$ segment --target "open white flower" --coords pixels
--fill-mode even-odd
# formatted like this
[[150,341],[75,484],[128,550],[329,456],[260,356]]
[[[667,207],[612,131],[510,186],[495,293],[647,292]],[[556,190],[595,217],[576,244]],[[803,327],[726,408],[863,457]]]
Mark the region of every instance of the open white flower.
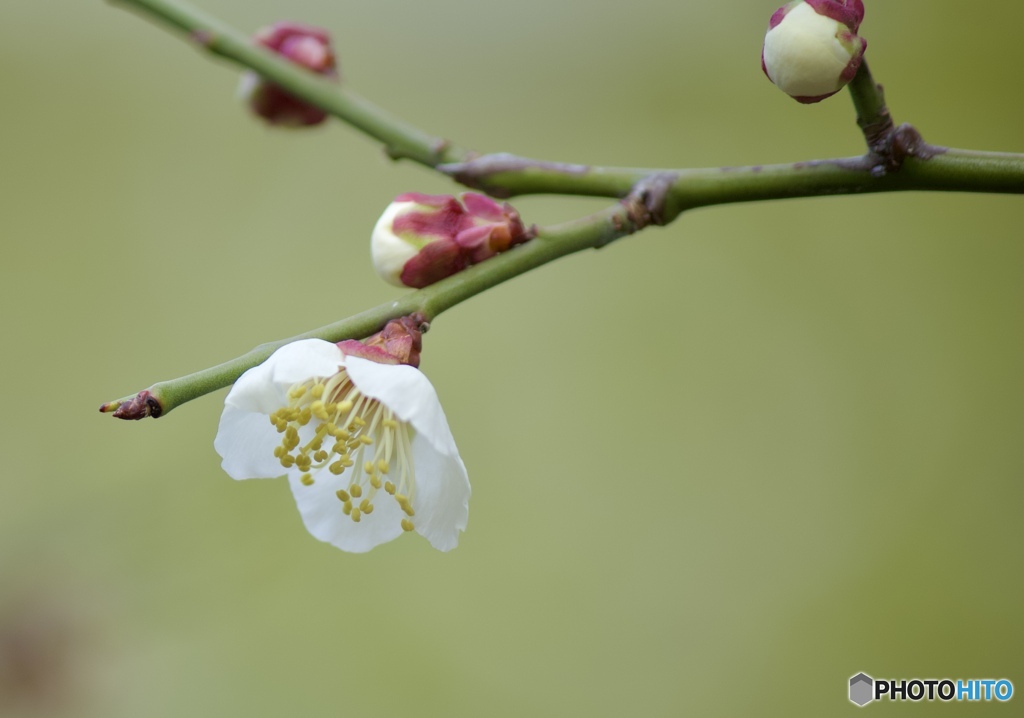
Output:
[[432,385],[418,369],[404,364],[386,364],[344,354],[336,344],[312,338],[291,343],[277,350],[266,362],[244,373],[228,394],[214,446],[223,459],[222,468],[234,479],[287,477],[309,533],[346,551],[363,552],[414,529],[442,552],[454,548],[467,523],[470,489],[467,473]]

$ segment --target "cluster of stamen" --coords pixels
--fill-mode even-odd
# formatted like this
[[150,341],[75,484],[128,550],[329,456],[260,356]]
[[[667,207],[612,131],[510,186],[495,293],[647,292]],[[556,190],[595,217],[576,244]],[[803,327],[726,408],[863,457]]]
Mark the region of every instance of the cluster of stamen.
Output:
[[415,479],[411,457],[411,426],[397,419],[388,407],[362,394],[343,369],[330,378],[313,378],[293,385],[288,392],[289,405],[272,413],[268,418],[282,436],[281,444],[274,449],[274,455],[287,470],[296,466],[301,473],[300,481],[308,487],[316,483],[313,474],[325,469],[337,477],[350,472],[348,486],[336,492],[344,514],[356,523],[373,512],[377,492],[383,491],[396,501],[404,514],[401,525],[406,532],[414,529],[412,501],[415,489]]

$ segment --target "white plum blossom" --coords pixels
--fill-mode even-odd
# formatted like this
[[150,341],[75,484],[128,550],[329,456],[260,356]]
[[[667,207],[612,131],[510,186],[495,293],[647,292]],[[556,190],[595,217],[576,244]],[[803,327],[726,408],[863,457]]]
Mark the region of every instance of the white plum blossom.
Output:
[[467,523],[470,488],[467,473],[432,385],[418,369],[405,364],[382,363],[344,353],[336,344],[316,339],[293,342],[277,350],[262,364],[245,372],[229,391],[214,444],[226,472],[234,479],[287,477],[305,526],[313,536],[346,551],[363,553],[408,531],[416,531],[442,552],[454,548]]

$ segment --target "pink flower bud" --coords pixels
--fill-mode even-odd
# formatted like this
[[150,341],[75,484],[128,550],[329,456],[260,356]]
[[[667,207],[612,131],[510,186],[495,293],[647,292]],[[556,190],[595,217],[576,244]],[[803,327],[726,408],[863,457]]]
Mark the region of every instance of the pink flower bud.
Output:
[[836,93],[852,80],[860,66],[867,43],[856,34],[864,16],[864,8],[861,0],[796,0],[779,9],[772,15],[762,50],[762,69],[774,84],[798,101],[807,104],[817,102]]
[[[258,31],[253,38],[255,42],[316,73],[333,78],[337,78],[336,62],[328,33],[321,28],[290,22],[281,22]],[[327,115],[323,110],[293,96],[279,86],[265,80],[254,72],[243,74],[238,93],[249,105],[252,110],[272,125],[298,127],[315,125],[323,122]]]
[[386,281],[395,285],[421,288],[487,259],[531,238],[534,234],[524,227],[517,211],[507,203],[499,203],[483,195],[467,192],[458,198],[451,196],[408,193],[397,197],[379,219],[371,238],[371,251],[375,268]]

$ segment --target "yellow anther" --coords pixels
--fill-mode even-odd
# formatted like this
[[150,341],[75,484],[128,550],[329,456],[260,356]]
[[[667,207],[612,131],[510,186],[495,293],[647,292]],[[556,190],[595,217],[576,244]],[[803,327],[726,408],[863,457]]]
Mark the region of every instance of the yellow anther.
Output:
[[305,386],[299,386],[292,388],[289,392],[289,397],[293,399],[297,399],[302,397],[306,392]]
[[358,523],[361,518],[361,510],[357,507],[351,510],[351,518],[354,522]]
[[384,485],[385,490],[389,495],[394,495],[396,491],[396,487],[391,481],[387,481]]
[[359,506],[360,510],[365,513],[370,513],[372,510],[372,506],[368,498],[362,500]]
[[362,444],[367,445],[372,444],[373,442],[372,438],[364,434],[359,436],[359,440]]
[[354,418],[352,423],[357,427],[361,428],[366,426],[365,420],[358,416]]
[[310,486],[314,484],[314,481],[310,473],[304,473],[300,478],[301,483],[306,486]]
[[371,514],[372,513],[374,508],[373,504],[368,504],[365,509],[362,509],[363,513],[367,515]]
[[404,495],[400,494],[396,494],[395,498],[404,512],[410,517],[416,514],[415,513],[410,503],[408,498]]
[[414,530],[414,526],[413,522],[408,519],[402,519],[401,524],[403,531],[410,532]]
[[362,488],[357,484],[352,484],[349,488],[350,494],[355,498],[360,498],[362,495]]
[[294,427],[289,426],[282,440],[282,445],[289,451],[298,446],[299,442],[298,434]]
[[337,410],[337,403],[331,402],[325,405],[326,412],[330,415],[334,415]]
[[328,451],[320,450],[315,453],[313,457],[316,462],[322,462],[326,460],[329,456]]
[[353,404],[351,401],[346,400],[338,403],[336,409],[338,412],[345,413],[351,411]]
[[390,465],[389,467],[389,462],[383,459],[379,459],[377,463],[377,468],[381,474],[385,474],[389,473]]
[[334,475],[340,475],[345,471],[345,467],[341,461],[336,461],[329,466],[329,471]]
[[278,433],[282,433],[286,430],[287,426],[287,422],[283,420],[279,420],[276,425],[276,429]]
[[329,422],[324,425],[325,433],[330,436],[334,437],[336,436],[337,428],[336,424],[332,422]]
[[368,474],[373,474],[375,471],[375,465],[373,461],[365,461],[364,464],[364,472]]
[[346,515],[350,515],[353,509],[352,505],[350,501],[345,501],[343,505],[343,513]]
[[341,489],[336,491],[337,498],[344,502],[349,502],[351,497],[345,490]]
[[393,429],[397,429],[398,425],[398,422],[392,419],[385,419],[381,422],[383,427]]
[[302,471],[308,471],[311,466],[312,461],[308,455],[304,454],[300,454],[299,456],[295,457],[295,463],[298,468]]
[[327,412],[324,402],[320,400],[316,400],[310,405],[309,409],[311,414],[322,421],[326,421],[330,418]]
[[309,407],[304,407],[301,411],[299,415],[296,419],[296,421],[299,425],[304,426],[309,422],[312,416],[312,413]]
[[295,460],[290,454],[286,454],[279,458],[281,465],[285,468],[290,468],[295,465]]
[[280,459],[287,451],[286,447],[278,445],[273,452],[274,457]]
[[381,479],[379,475],[372,475],[370,478],[370,482],[371,486],[375,489],[380,489],[382,485]]
[[311,392],[312,396],[316,399],[320,399],[323,395],[325,388],[323,384],[318,383],[312,387]]

